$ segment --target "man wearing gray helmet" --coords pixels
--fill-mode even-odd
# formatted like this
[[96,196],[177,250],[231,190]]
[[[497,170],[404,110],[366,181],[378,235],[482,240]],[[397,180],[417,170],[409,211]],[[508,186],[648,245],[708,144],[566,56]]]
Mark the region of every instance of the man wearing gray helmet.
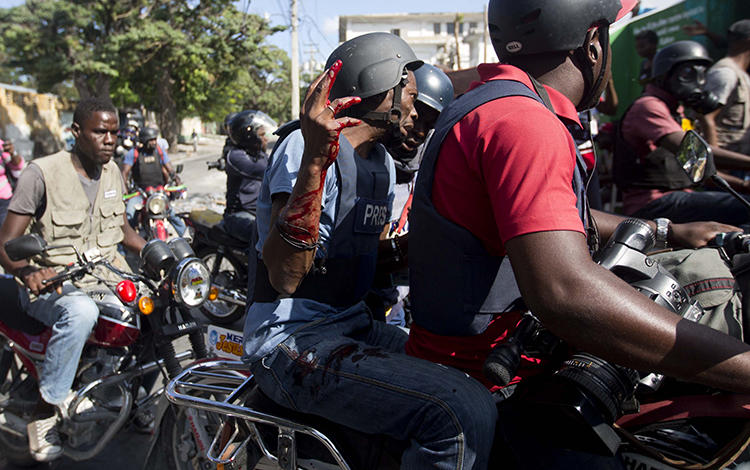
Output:
[[262,257],[258,264],[254,301],[245,320],[243,360],[249,363],[261,390],[276,403],[306,413],[314,414],[362,432],[385,435],[412,443],[403,453],[402,468],[486,469],[497,414],[491,397],[478,382],[457,371],[403,354],[406,335],[397,327],[374,321],[362,299],[373,281],[380,235],[391,214],[395,167],[383,144],[407,135],[417,116],[414,106],[417,95],[413,70],[422,64],[401,38],[387,33],[372,33],[344,42],[328,58],[326,71],[310,88],[301,113],[300,130],[281,137],[263,181],[257,207],[258,250]]
[[376,319],[385,319],[388,323],[404,326],[408,326],[408,274],[407,270],[408,252],[408,216],[411,206],[415,179],[423,151],[441,111],[453,100],[454,90],[451,80],[441,69],[429,64],[424,64],[414,72],[419,94],[415,106],[419,116],[405,139],[393,143],[388,149],[393,158],[396,169],[395,195],[391,220],[383,234],[381,243],[396,249],[389,250],[394,256],[381,256],[378,261],[378,268],[372,290],[368,293],[366,301]]

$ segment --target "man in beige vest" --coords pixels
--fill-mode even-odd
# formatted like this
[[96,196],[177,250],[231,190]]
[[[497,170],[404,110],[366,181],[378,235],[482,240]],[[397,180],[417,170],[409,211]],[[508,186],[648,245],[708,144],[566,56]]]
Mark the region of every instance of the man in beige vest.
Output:
[[715,63],[708,72],[706,88],[717,96],[722,106],[715,117],[717,143],[719,147],[733,151],[746,154],[750,153],[750,75],[746,72],[750,64],[750,19],[743,19],[732,24],[728,31],[728,51],[727,56]]
[[[119,170],[112,158],[115,148],[119,117],[109,99],[89,98],[81,101],[74,113],[72,132],[76,140],[72,152],[63,151],[33,161],[21,175],[5,221],[0,230],[0,264],[23,282],[35,299],[28,304],[29,315],[53,328],[39,376],[39,400],[32,419],[27,428],[32,456],[39,461],[53,460],[63,453],[56,427],[56,408],[63,408],[70,395],[70,390],[84,344],[97,320],[99,308],[83,289],[98,282],[90,275],[75,284],[45,285],[43,281],[54,276],[58,268],[76,260],[74,251],[61,249],[35,258],[31,263],[10,261],[4,249],[5,242],[20,236],[28,229],[39,234],[51,245],[71,244],[82,252],[96,247],[112,263],[124,267],[124,261],[117,251],[118,242],[138,253],[145,243],[124,219],[123,184]],[[22,303],[28,297],[22,291]]]

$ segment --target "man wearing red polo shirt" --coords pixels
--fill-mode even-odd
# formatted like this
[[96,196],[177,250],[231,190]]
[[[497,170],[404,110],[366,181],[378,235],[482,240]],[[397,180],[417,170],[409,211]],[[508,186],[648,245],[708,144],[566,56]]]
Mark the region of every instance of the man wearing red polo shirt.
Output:
[[[750,392],[750,350],[748,346],[710,328],[686,321],[657,305],[591,260],[586,234],[596,225],[605,241],[620,221],[620,217],[588,210],[585,197],[585,175],[594,163],[578,156],[568,126],[580,126],[576,112],[594,106],[611,75],[608,26],[632,8],[634,0],[569,0],[553,2],[538,0],[490,0],[488,14],[493,45],[504,64],[486,64],[479,67],[481,81],[442,112],[420,168],[410,220],[410,288],[414,321],[406,348],[410,354],[462,369],[490,387],[480,370],[493,345],[502,340],[518,321],[521,302],[537,316],[547,329],[573,346],[609,361],[640,370],[651,370],[728,390]],[[701,246],[717,232],[733,228],[719,223],[673,224],[659,232],[674,245]],[[527,361],[519,371],[523,377],[536,365]]]

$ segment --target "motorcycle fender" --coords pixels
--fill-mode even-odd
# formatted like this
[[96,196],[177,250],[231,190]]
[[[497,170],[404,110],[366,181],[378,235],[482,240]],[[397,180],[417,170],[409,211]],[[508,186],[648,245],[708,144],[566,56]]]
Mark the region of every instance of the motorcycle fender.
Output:
[[646,456],[633,452],[622,452],[621,457],[622,460],[626,469],[639,470],[675,470],[675,468]]

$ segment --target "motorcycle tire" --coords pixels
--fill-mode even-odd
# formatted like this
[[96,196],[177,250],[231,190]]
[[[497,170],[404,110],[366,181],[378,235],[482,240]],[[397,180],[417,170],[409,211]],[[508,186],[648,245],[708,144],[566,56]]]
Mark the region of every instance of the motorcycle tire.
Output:
[[[208,319],[213,324],[221,326],[227,326],[231,325],[241,318],[244,314],[246,309],[241,306],[229,303],[221,300],[209,301],[208,300],[201,305],[200,310]],[[213,284],[243,291],[247,288],[245,282],[240,274],[246,268],[239,266],[229,258],[222,257],[218,276],[212,279]],[[204,261],[210,272],[213,272],[214,263],[219,255],[213,247],[206,247],[198,252],[197,256]]]
[[196,443],[192,428],[193,424],[189,419],[184,407],[170,406],[164,415],[159,428],[159,435],[154,452],[166,461],[166,467],[170,470],[197,470],[207,468],[215,468],[215,464],[208,460],[206,453],[214,436],[220,425],[220,416],[203,410],[196,410],[201,422],[194,424],[203,428],[210,439],[205,444],[207,448],[203,449]]
[[[0,428],[0,455],[11,464],[18,467],[32,467],[40,464],[33,459],[29,451],[28,442],[27,437],[21,437],[9,431]],[[0,400],[5,401],[8,397],[5,393],[13,379],[12,375],[14,370],[22,374],[23,369],[12,367],[4,368],[5,374],[0,379]],[[7,341],[4,337],[0,337],[0,362],[16,361],[14,354],[7,345]]]

